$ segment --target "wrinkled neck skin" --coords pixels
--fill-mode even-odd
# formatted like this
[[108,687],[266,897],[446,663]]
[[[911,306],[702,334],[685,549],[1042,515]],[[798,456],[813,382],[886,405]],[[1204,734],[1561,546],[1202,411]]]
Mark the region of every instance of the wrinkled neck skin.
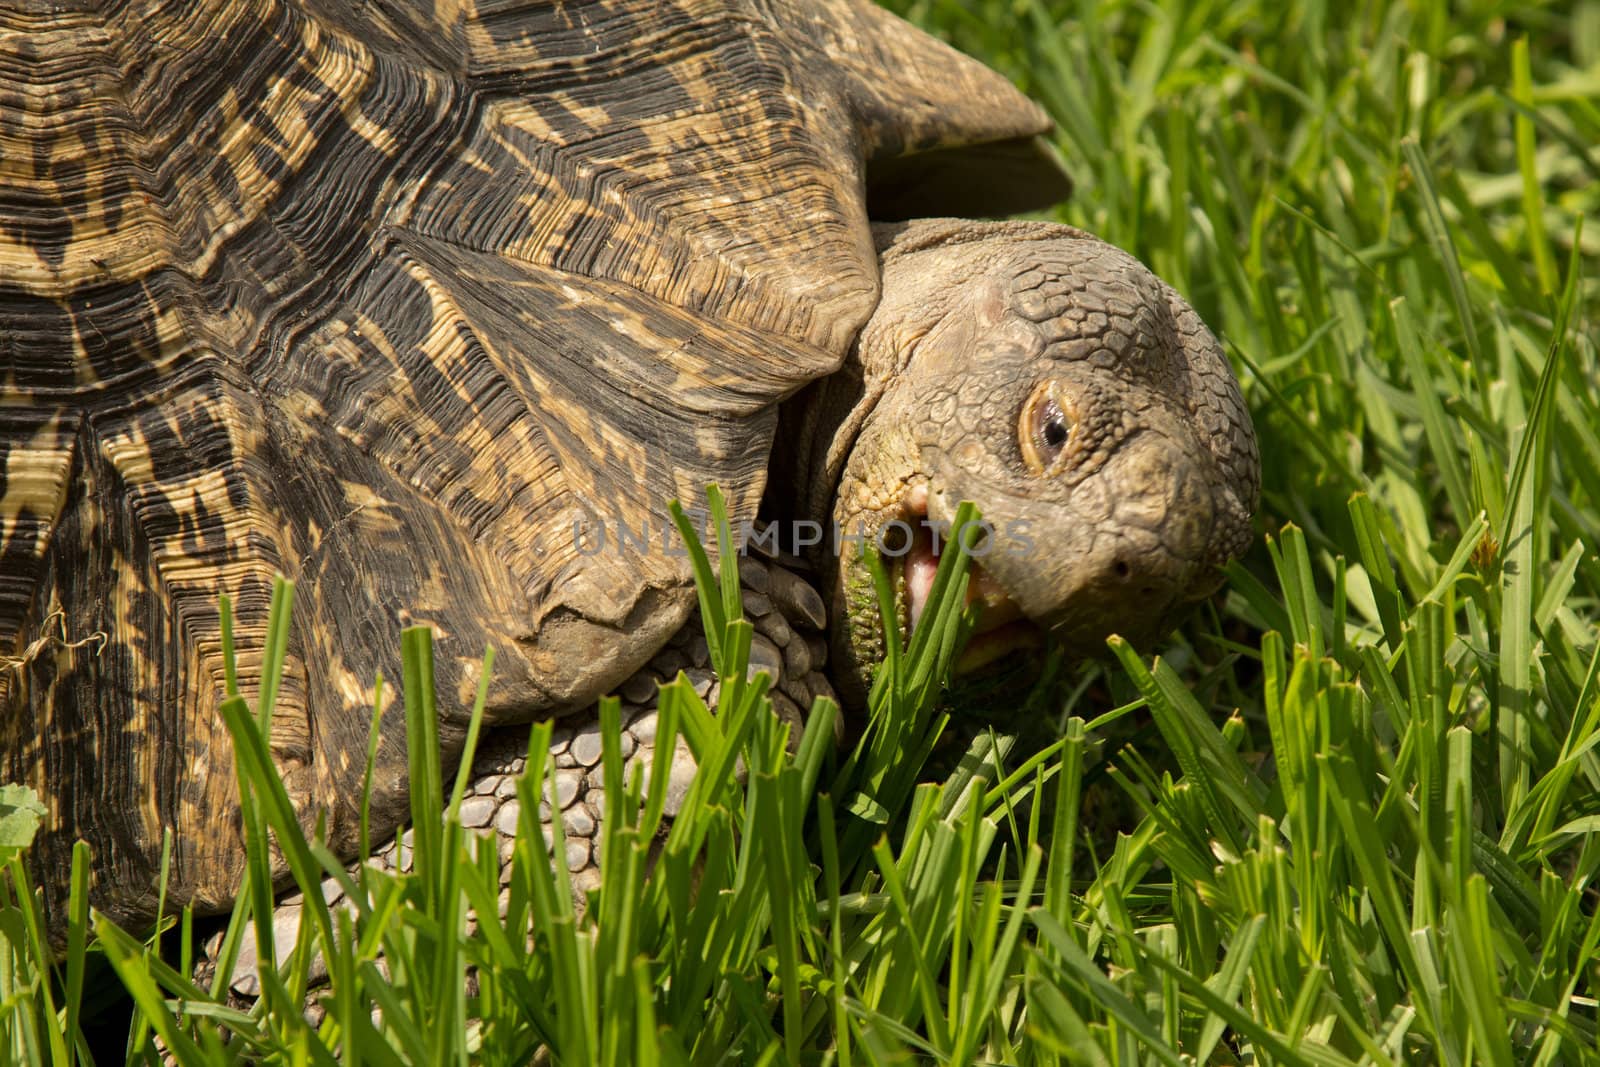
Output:
[[[1254,437],[1236,385],[1214,338],[1182,299],[1129,256],[1081,231],[1048,223],[922,220],[876,228],[883,296],[840,371],[795,396],[783,410],[768,508],[777,519],[808,518],[903,549],[905,538],[885,525],[897,519],[913,529],[950,521],[962,499],[975,502],[991,530],[968,593],[982,603],[980,663],[1033,654],[1046,630],[1075,655],[1101,655],[1111,632],[1145,644],[1164,634],[1188,607],[1217,588],[1218,568],[1246,545],[1259,476]],[[829,604],[834,674],[842,696],[858,705],[884,646],[873,583],[848,540],[839,555],[827,535],[813,553]],[[904,628],[917,617],[936,557],[922,543],[887,560]]]
[[[857,440],[896,381],[904,384],[920,339],[934,329],[958,327],[970,294],[957,288],[911,284],[897,267],[907,254],[935,248],[963,234],[970,237],[1033,233],[1042,225],[1054,233],[1066,228],[1045,224],[935,219],[873,225],[873,235],[885,285],[877,310],[848,353],[839,371],[810,385],[783,406],[768,504],[777,516],[827,523],[834,518],[839,484]],[[814,563],[832,554],[817,548]],[[918,392],[913,388],[901,388],[903,397]]]

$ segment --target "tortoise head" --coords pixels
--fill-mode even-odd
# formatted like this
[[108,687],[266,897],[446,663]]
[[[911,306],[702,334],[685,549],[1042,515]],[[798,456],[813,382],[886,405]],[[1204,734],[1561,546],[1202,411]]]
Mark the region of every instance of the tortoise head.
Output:
[[856,342],[861,388],[829,447],[837,477],[831,517],[847,539],[834,567],[831,608],[836,670],[845,693],[859,695],[884,646],[871,576],[848,537],[876,540],[894,581],[903,627],[910,628],[926,603],[944,533],[960,501],[974,501],[984,518],[967,597],[982,604],[978,628],[957,669],[968,670],[1038,648],[1047,630],[1074,656],[1100,655],[1113,632],[1141,645],[1166,634],[1188,607],[1220,586],[1220,568],[1247,545],[1259,479],[1256,441],[1237,386],[1216,340],[1182,298],[1130,256],[1082,231],[1051,224],[926,221],[878,229],[883,299]]

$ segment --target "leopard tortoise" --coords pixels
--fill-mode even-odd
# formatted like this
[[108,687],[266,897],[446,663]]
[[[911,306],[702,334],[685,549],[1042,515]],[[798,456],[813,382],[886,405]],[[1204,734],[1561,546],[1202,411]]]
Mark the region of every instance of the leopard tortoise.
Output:
[[[1255,443],[1226,361],[1192,309],[1128,256],[1065,226],[937,220],[873,227],[871,220],[1008,213],[1064,196],[1064,180],[1034,142],[1047,120],[1000,77],[862,0],[0,0],[0,729],[0,776],[39,788],[49,815],[35,858],[54,900],[75,838],[93,846],[96,905],[125,924],[153,915],[164,831],[173,833],[167,903],[221,908],[235,892],[243,865],[231,745],[217,710],[224,687],[217,594],[231,594],[245,695],[262,653],[272,575],[298,581],[294,636],[269,742],[305,824],[322,818],[335,848],[352,847],[375,675],[398,678],[396,628],[423,622],[437,628],[444,747],[458,752],[483,646],[497,648],[488,717],[504,723],[582,709],[652,656],[687,617],[694,598],[682,555],[605,529],[662,529],[664,501],[719,483],[741,521],[759,509],[879,531],[894,520],[948,519],[958,499],[973,499],[1013,547],[986,558],[974,590],[987,604],[980,656],[1022,646],[1042,628],[1090,650],[1109,632],[1156,634],[1244,543],[1257,486]],[[837,681],[852,693],[879,640],[854,556],[824,557]],[[373,831],[391,830],[406,812],[403,716],[388,715],[376,758]],[[919,608],[935,552],[923,534],[896,567],[908,622]]]

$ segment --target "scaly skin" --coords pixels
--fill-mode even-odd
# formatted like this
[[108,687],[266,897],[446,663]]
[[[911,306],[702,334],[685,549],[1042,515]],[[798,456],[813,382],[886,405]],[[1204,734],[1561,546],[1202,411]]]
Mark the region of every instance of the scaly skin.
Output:
[[[837,382],[857,381],[853,397],[837,388],[808,393],[806,416],[837,425],[806,499],[816,502],[836,483],[830,514],[843,530],[876,533],[891,519],[950,521],[960,500],[974,501],[995,531],[979,567],[1035,623],[1053,633],[1071,655],[1100,655],[1111,633],[1145,644],[1165,634],[1189,606],[1217,589],[1221,567],[1246,547],[1259,485],[1257,446],[1241,396],[1217,342],[1182,298],[1127,254],[1078,230],[1050,224],[922,220],[876,230],[883,268],[883,297]],[[845,696],[860,699],[883,642],[870,574],[853,553],[822,561],[830,583],[836,677]]]

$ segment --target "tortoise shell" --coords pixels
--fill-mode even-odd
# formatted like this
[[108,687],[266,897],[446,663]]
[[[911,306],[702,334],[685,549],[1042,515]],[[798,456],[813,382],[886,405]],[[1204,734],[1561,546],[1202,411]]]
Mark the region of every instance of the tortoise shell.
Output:
[[[684,559],[627,542],[590,552],[575,530],[662,528],[663,502],[721,484],[737,516],[752,515],[763,489],[780,399],[836,368],[879,295],[868,209],[921,212],[971,194],[970,144],[994,148],[990,200],[960,205],[983,214],[1065,191],[1027,146],[1047,120],[996,74],[858,0],[386,0],[168,0],[12,2],[0,11],[0,669],[0,773],[40,789],[50,812],[35,858],[48,884],[80,836],[94,847],[98,906],[125,923],[152,915],[164,830],[174,833],[168,902],[216,909],[232,899],[243,867],[231,743],[217,710],[225,687],[217,596],[232,596],[241,680],[252,698],[274,573],[299,583],[288,669],[270,727],[271,750],[308,827],[323,812],[334,847],[351,847],[376,675],[397,679],[400,625],[436,627],[444,747],[457,751],[485,645],[497,648],[489,715],[500,722],[583,707],[638,666],[684,621],[693,598]],[[392,827],[405,815],[404,716],[386,715],[375,768],[373,826]]]

